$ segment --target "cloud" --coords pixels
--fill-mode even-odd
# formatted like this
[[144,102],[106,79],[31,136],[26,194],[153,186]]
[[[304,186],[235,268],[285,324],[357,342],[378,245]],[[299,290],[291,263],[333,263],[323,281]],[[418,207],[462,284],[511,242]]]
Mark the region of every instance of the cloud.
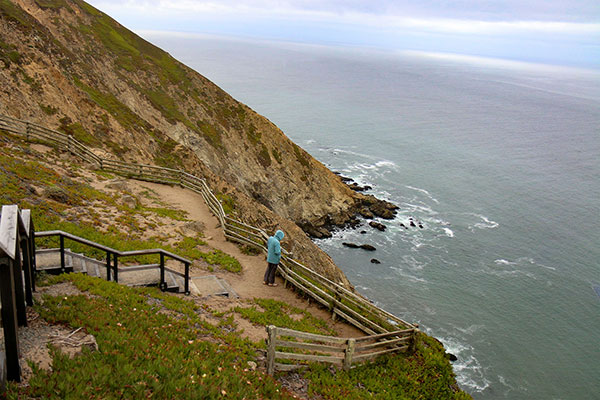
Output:
[[245,12],[259,13],[264,12],[278,12],[288,14],[324,14],[335,15],[356,14],[394,17],[494,21],[554,21],[596,23],[600,22],[600,9],[597,0],[451,0],[444,1],[434,0],[262,0],[128,0],[92,0],[92,4],[116,5],[144,9],[179,10],[191,12],[224,12],[228,13]]
[[[535,14],[542,14],[541,11],[532,12],[533,5],[544,6],[555,14],[566,8],[572,11],[577,7],[563,7],[561,0],[551,1],[534,0],[509,2],[483,1],[477,9],[469,8],[462,1],[440,2],[425,0],[418,2],[420,6],[417,10],[406,1],[375,0],[371,1],[347,0],[330,0],[326,1],[304,0],[226,0],[214,1],[192,0],[129,0],[124,3],[111,0],[91,1],[101,8],[120,9],[121,13],[128,8],[140,15],[146,14],[163,15],[178,14],[185,17],[195,15],[200,19],[209,15],[221,17],[231,16],[251,18],[316,21],[368,26],[389,29],[413,29],[431,32],[465,34],[484,34],[489,35],[531,33],[552,33],[572,35],[600,34],[600,21],[584,22],[575,22],[558,19],[568,14],[559,14],[555,20],[541,19],[537,20],[530,18]],[[503,20],[498,18],[499,14],[495,14],[495,19],[480,18],[491,13],[492,5],[503,3],[502,12],[512,14],[511,19]],[[448,4],[457,6],[458,10],[448,11]],[[586,5],[582,10],[588,9],[587,1],[579,0],[579,3]],[[426,14],[421,9],[431,4]],[[550,12],[546,10],[543,14],[547,18]],[[402,12],[406,8],[413,13]],[[455,15],[451,17],[440,17],[443,15]],[[528,7],[521,6],[529,3]]]

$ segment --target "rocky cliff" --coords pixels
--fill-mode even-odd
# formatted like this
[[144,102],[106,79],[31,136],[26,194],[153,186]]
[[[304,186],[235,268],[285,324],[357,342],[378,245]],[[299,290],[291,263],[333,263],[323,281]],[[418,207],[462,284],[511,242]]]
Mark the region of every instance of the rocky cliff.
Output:
[[352,190],[335,175],[289,139],[270,121],[234,99],[207,79],[81,0],[0,0],[0,113],[36,122],[72,135],[104,156],[183,169],[206,177],[232,211],[246,221],[268,229],[279,226],[286,230],[290,239],[288,243],[297,257],[334,279],[346,282],[345,278],[327,255],[319,251],[300,228],[314,236],[325,236],[329,227],[352,223],[359,212],[392,217],[393,207],[370,196],[365,196]]

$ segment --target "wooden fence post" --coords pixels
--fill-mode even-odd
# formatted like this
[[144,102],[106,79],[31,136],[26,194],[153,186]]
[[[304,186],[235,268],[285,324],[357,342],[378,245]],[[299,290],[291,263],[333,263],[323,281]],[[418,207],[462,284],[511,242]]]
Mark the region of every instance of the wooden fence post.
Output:
[[273,375],[275,371],[275,343],[276,339],[277,329],[273,324],[267,327],[268,336],[267,347],[267,372],[269,375]]
[[345,349],[345,355],[343,365],[343,369],[347,371],[350,370],[352,362],[352,358],[355,350],[355,339],[351,338],[347,340],[347,345]]
[[26,122],[25,125],[26,140],[28,141],[30,140],[30,136],[31,126],[29,122]]
[[26,303],[23,280],[22,267],[21,261],[22,263],[21,253],[19,248],[20,240],[20,236],[17,232],[16,248],[15,257],[12,263],[12,272],[14,277],[13,279],[15,290],[14,294],[16,306],[18,325],[21,326],[27,326]]
[[30,245],[31,266],[32,274],[31,287],[33,292],[37,291],[36,290],[35,282],[35,278],[37,275],[36,253],[35,236],[35,230],[33,224],[31,224],[30,233],[30,239],[29,237]]
[[1,313],[4,332],[6,359],[7,379],[13,381],[20,382],[21,374],[19,360],[19,355],[18,328],[16,306],[14,291],[15,293],[14,275],[12,271],[13,267],[13,261],[7,257],[0,259],[0,292],[2,304],[2,309]]
[[28,306],[33,306],[33,302],[32,283],[33,277],[31,261],[31,252],[30,245],[31,241],[27,238],[23,238],[20,244],[23,256],[23,267],[25,282],[25,301]]
[[418,338],[418,335],[419,329],[415,328],[411,334],[411,339],[408,350],[409,353],[413,353],[416,351],[416,347]]

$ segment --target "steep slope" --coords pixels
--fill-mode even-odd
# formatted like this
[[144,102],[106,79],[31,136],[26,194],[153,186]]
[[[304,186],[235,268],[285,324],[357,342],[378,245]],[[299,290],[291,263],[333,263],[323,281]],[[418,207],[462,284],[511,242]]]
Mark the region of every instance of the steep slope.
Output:
[[[281,226],[290,233],[295,253],[327,270],[337,270],[329,258],[321,253],[315,256],[315,246],[308,242],[296,223],[315,236],[326,234],[322,226],[341,225],[352,221],[356,213],[367,206],[378,215],[391,215],[393,207],[372,197],[353,192],[335,175],[291,141],[272,123],[237,101],[208,80],[81,0],[0,0],[0,112],[62,130],[106,155],[127,160],[180,168],[207,177],[214,188],[224,194],[241,218],[268,229]],[[333,272],[337,279],[345,280],[340,272]]]

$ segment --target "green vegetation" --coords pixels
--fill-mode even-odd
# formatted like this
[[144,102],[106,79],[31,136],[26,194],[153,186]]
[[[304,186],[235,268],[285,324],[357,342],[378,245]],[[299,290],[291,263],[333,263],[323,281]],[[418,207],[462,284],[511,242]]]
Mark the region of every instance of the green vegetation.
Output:
[[191,302],[150,289],[134,289],[78,274],[71,274],[53,278],[53,282],[69,281],[91,296],[80,295],[45,297],[43,303],[36,308],[42,317],[51,323],[67,325],[74,329],[80,327],[96,337],[99,351],[85,350],[79,355],[72,358],[51,347],[52,371],[45,371],[33,364],[33,376],[25,388],[10,383],[5,398],[70,398],[93,399],[125,398],[132,399],[163,398],[196,399],[231,398],[242,399],[292,399],[291,395],[274,380],[262,372],[249,370],[247,362],[253,359],[255,349],[251,343],[206,322],[199,316],[206,312]]
[[58,130],[66,134],[74,137],[78,141],[83,144],[90,146],[99,146],[101,143],[97,138],[87,132],[79,122],[74,122],[68,117],[64,117],[59,120],[60,124]]
[[302,165],[305,167],[309,167],[310,164],[309,159],[305,151],[300,148],[296,144],[292,143],[294,151],[295,154],[298,161]]
[[22,58],[21,54],[14,50],[15,46],[3,42],[0,38],[0,61],[4,62],[6,68],[10,67],[11,63],[20,64]]
[[113,116],[123,128],[127,129],[136,130],[142,132],[150,130],[151,126],[128,108],[125,104],[121,103],[115,96],[109,93],[104,93],[83,83],[80,79],[74,77],[74,83],[82,90],[87,93],[94,102]]
[[29,76],[24,70],[20,69],[19,72],[21,73],[22,81],[30,86],[31,90],[38,93],[42,91],[42,87],[39,81]]
[[40,8],[45,9],[56,9],[66,7],[64,8],[70,9],[70,8],[66,2],[67,1],[61,0],[35,0],[35,2]]
[[0,13],[3,17],[15,22],[24,28],[29,28],[32,24],[32,17],[24,11],[18,6],[12,2],[8,0],[0,0]]
[[55,115],[58,111],[58,109],[50,105],[44,105],[40,103],[39,106],[43,112],[47,115]]
[[313,316],[307,311],[292,306],[283,302],[271,299],[267,299],[255,298],[251,303],[255,303],[249,307],[236,307],[232,310],[253,323],[266,326],[271,325],[307,332],[326,335],[335,335],[334,331],[327,327],[326,322]]
[[93,171],[100,180],[110,180],[115,179],[116,176],[113,174],[109,172],[102,170],[95,170]]
[[218,149],[225,150],[221,139],[223,132],[221,128],[213,125],[205,121],[198,121],[197,125],[203,137],[207,140],[210,145]]
[[326,365],[313,364],[303,376],[309,380],[309,395],[319,395],[326,399],[336,400],[347,399],[378,399],[382,400],[411,399],[446,399],[465,400],[472,399],[469,395],[459,390],[455,382],[451,366],[446,358],[441,344],[434,339],[420,333],[420,341],[414,354],[406,356],[391,355],[378,358],[374,363],[365,364],[349,371],[336,371],[332,373]]
[[221,250],[216,249],[208,253],[204,253],[202,256],[209,264],[216,265],[220,266],[229,272],[238,273],[242,272],[242,267],[238,260],[231,256],[221,251]]
[[260,143],[261,136],[261,132],[257,130],[255,126],[252,124],[246,129],[246,134],[251,143],[256,144]]
[[274,148],[272,150],[272,154],[276,161],[280,164],[282,163],[282,157],[280,152]]
[[182,210],[160,207],[139,207],[140,210],[145,211],[149,211],[154,213],[159,216],[179,221],[187,221],[187,212]]
[[220,202],[223,208],[223,211],[228,215],[232,215],[235,213],[236,207],[235,201],[232,196],[225,194],[221,193],[217,193],[216,196],[217,198]]
[[262,253],[262,251],[256,247],[243,244],[245,245],[240,245],[241,252],[246,255],[256,256]]
[[268,149],[267,148],[264,144],[261,144],[261,149],[257,156],[258,158],[259,163],[265,168],[269,167],[271,164],[271,160]]

